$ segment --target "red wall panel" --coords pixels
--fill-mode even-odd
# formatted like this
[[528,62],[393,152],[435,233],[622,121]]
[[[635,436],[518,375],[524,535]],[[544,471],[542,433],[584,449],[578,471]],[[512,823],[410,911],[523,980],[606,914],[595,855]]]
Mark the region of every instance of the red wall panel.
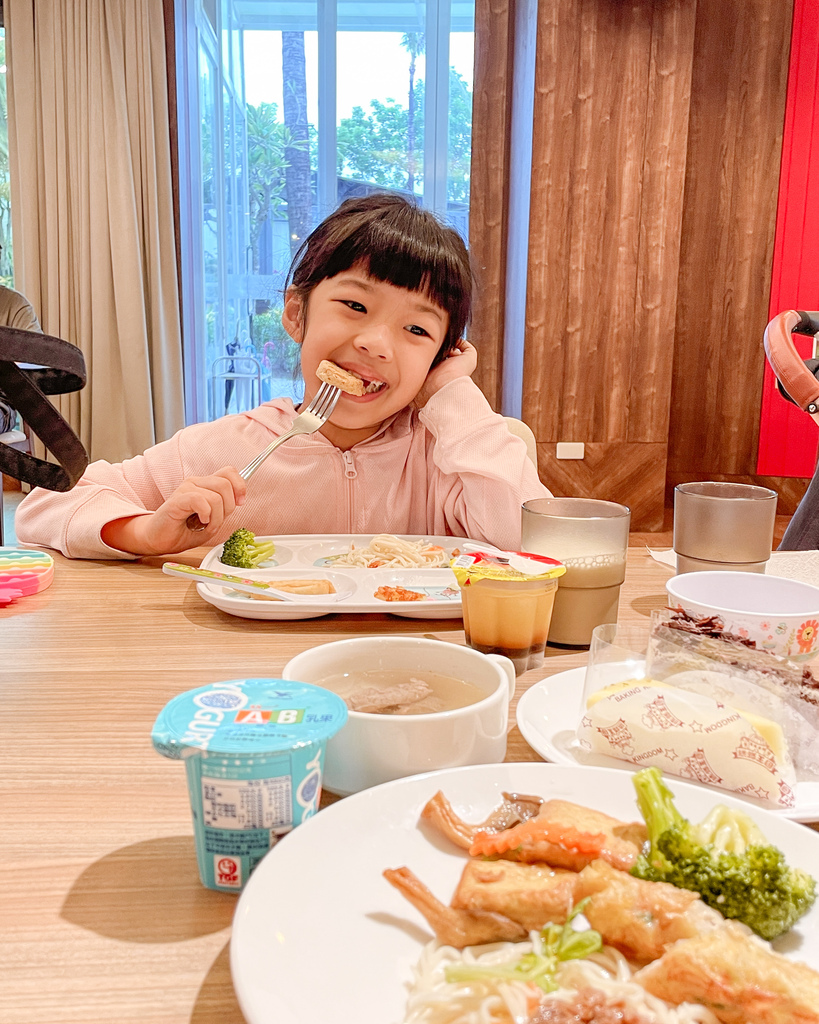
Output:
[[[819,4],[814,0],[795,0],[792,35],[769,312],[769,318],[788,308],[819,310],[819,127]],[[757,471],[761,475],[811,477],[816,463],[819,431],[810,416],[779,396],[771,368],[766,365],[762,401]],[[806,359],[811,355],[811,339],[795,336],[796,345]]]

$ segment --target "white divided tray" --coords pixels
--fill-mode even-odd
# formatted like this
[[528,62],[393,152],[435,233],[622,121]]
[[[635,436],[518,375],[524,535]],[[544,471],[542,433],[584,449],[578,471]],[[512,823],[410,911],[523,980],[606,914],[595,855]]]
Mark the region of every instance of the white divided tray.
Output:
[[[276,579],[313,578],[329,579],[336,588],[336,594],[317,596],[311,601],[289,602],[255,599],[250,595],[215,584],[199,582],[196,588],[203,599],[223,611],[242,617],[273,620],[313,618],[334,613],[388,613],[416,619],[457,618],[461,616],[460,592],[454,575],[448,566],[440,568],[368,569],[336,568],[327,558],[348,552],[352,543],[357,549],[368,547],[373,535],[291,535],[278,537],[257,537],[258,541],[274,540],[275,554],[255,569],[240,569],[223,565],[219,559],[223,546],[214,547],[202,561],[201,567],[250,579],[260,579],[275,585]],[[425,540],[444,548],[448,559],[454,550],[462,553],[465,545],[492,550],[491,546],[459,538],[449,537],[401,535],[406,540]],[[384,601],[373,596],[379,586],[398,586],[425,593],[425,599],[410,601]]]

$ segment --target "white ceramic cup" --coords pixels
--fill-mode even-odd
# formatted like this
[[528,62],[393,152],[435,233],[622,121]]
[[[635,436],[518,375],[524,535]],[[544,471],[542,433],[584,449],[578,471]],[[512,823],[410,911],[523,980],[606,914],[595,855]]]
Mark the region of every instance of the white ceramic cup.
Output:
[[349,671],[402,670],[412,673],[428,671],[464,680],[483,690],[486,696],[475,704],[449,711],[415,715],[383,715],[350,711],[346,725],[328,742],[322,784],[335,794],[346,795],[389,781],[433,770],[469,765],[502,762],[506,754],[509,704],[515,689],[515,669],[509,658],[492,654],[486,655],[465,646],[421,638],[394,636],[374,636],[338,641],[314,647],[294,657],[284,668],[282,678],[322,685],[323,679]]

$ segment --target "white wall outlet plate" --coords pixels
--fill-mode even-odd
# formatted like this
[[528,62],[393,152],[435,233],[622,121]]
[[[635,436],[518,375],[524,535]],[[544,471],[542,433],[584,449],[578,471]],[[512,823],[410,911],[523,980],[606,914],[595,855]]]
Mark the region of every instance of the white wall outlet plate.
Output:
[[556,459],[581,460],[585,457],[585,446],[583,442],[558,442],[556,446]]

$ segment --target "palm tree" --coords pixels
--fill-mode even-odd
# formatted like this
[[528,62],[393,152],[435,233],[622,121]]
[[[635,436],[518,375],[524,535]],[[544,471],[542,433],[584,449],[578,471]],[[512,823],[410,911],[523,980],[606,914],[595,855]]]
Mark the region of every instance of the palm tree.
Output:
[[415,78],[417,57],[423,54],[425,50],[425,38],[424,33],[406,33],[402,35],[401,45],[410,53],[408,108],[408,127],[407,150],[408,163],[407,178],[407,189],[414,194],[415,189],[416,173],[415,151],[416,111]]

